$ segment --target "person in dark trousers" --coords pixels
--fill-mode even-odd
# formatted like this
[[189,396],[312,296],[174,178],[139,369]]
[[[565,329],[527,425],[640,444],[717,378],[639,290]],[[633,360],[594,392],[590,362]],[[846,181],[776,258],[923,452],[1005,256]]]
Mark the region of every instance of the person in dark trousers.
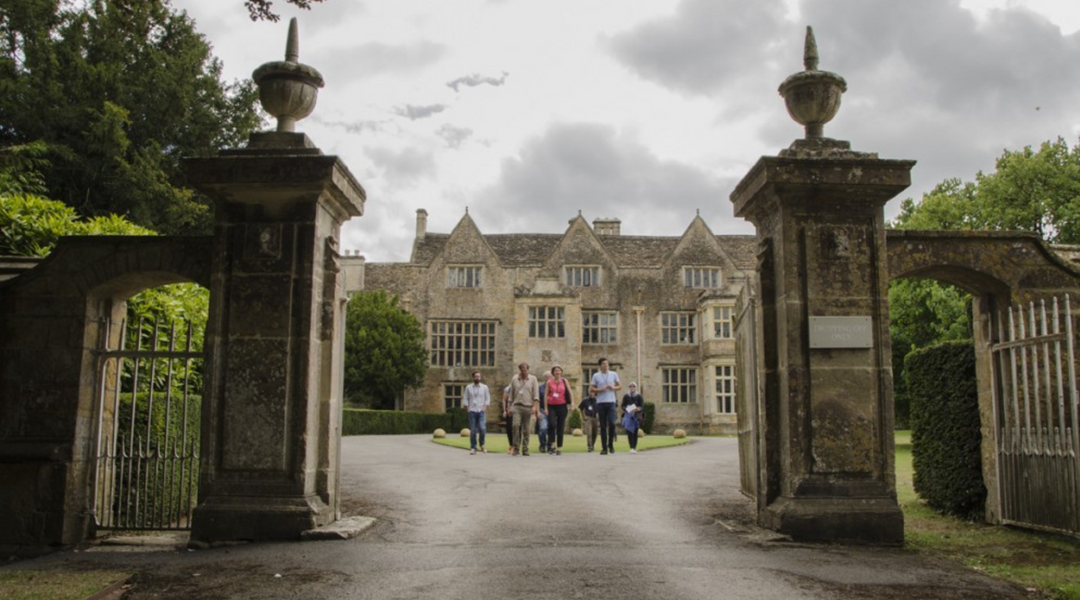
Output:
[[599,432],[599,423],[597,413],[596,399],[594,395],[589,395],[578,405],[581,412],[583,430],[587,443],[587,452],[594,452],[595,442]]
[[546,388],[546,410],[548,414],[548,455],[560,455],[563,444],[565,425],[568,412],[572,405],[572,401],[569,382],[562,378],[562,368],[556,365],[551,368],[552,378],[547,381]]
[[623,412],[622,425],[626,430],[631,454],[636,454],[638,435],[644,419],[644,402],[643,397],[637,390],[636,382],[631,382],[628,387],[630,392],[624,396],[621,405]]
[[514,447],[512,415],[510,399],[510,387],[509,385],[504,388],[502,405],[503,407],[504,425],[508,441],[508,454],[513,454]]
[[588,391],[596,396],[602,448],[600,455],[606,455],[614,453],[614,445],[617,416],[617,401],[616,392],[622,388],[617,372],[611,371],[608,359],[602,358],[598,360],[599,371],[593,374]]

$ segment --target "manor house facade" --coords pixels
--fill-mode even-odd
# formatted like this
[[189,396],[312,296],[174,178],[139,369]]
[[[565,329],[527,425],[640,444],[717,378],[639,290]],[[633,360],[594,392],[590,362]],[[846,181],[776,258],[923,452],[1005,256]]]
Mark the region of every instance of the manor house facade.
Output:
[[[735,302],[755,264],[754,236],[715,236],[700,216],[695,217],[680,237],[622,236],[618,219],[596,219],[591,225],[579,214],[562,234],[482,234],[467,212],[449,235],[427,232],[427,211],[419,209],[412,255],[408,263],[363,263],[362,289],[382,289],[397,296],[426,329],[430,362],[424,386],[404,394],[404,410],[439,411],[458,405],[473,370],[480,370],[497,403],[521,360],[528,362],[537,378],[557,364],[574,386],[576,405],[602,357],[607,357],[625,386],[635,380],[646,400],[655,404],[657,433],[680,427],[692,432],[735,433]],[[493,405],[488,421],[501,418]]]

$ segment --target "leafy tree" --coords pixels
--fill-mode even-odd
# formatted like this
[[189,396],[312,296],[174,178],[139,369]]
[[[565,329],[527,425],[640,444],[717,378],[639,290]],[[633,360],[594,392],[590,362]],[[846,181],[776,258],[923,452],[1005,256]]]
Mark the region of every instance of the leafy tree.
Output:
[[0,146],[18,146],[39,143],[47,148],[38,165],[49,195],[89,216],[116,213],[163,233],[203,232],[209,229],[209,201],[184,187],[180,157],[209,155],[221,148],[237,146],[261,121],[255,106],[257,92],[250,81],[228,84],[221,80],[221,62],[212,56],[210,46],[185,13],[173,11],[168,0],[89,0],[77,3],[64,0],[0,0]]
[[[250,16],[253,21],[262,20],[278,21],[280,17],[272,10],[273,0],[245,0],[245,6],[248,8]],[[302,9],[311,9],[311,4],[323,2],[325,0],[286,0],[287,3],[292,4]]]
[[425,331],[414,316],[399,306],[397,296],[391,297],[382,289],[355,294],[347,305],[344,384],[346,399],[365,408],[393,409],[397,398],[408,388],[415,388],[421,386],[427,367],[427,355],[424,344]]
[[[0,255],[47,257],[62,235],[157,235],[154,231],[134,224],[117,215],[103,215],[82,221],[74,210],[60,202],[37,196],[6,193],[0,188]],[[167,324],[192,322],[193,326],[193,345],[198,349],[202,348],[203,331],[208,317],[209,291],[195,283],[180,283],[145,290],[127,300],[128,318],[134,320],[141,318],[155,320]],[[152,322],[146,321],[144,335],[152,335]]]
[[[903,201],[900,214],[891,226],[900,229],[969,230],[1018,230],[1036,233],[1050,243],[1080,243],[1080,144],[1071,148],[1061,137],[1043,143],[1036,149],[1029,146],[1019,151],[1006,151],[996,160],[994,172],[978,172],[973,183],[950,178],[937,186],[917,203],[910,198]],[[889,293],[894,379],[898,424],[907,422],[907,390],[903,359],[910,351],[947,341],[971,338],[971,297],[955,287],[929,280],[900,280],[892,282]]]

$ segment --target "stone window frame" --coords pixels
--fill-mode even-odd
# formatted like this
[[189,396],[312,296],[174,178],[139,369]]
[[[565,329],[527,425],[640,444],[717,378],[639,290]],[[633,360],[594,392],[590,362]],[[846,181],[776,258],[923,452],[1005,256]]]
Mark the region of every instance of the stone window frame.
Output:
[[696,289],[717,289],[722,287],[723,279],[721,269],[718,267],[699,265],[688,265],[683,267],[683,284],[685,288]]
[[428,323],[428,335],[429,365],[437,367],[494,367],[496,358],[497,320],[474,320],[430,319]]
[[482,287],[483,277],[483,265],[448,265],[446,269],[447,271],[447,287],[459,289],[478,289]]
[[663,403],[674,404],[694,404],[698,402],[698,367],[686,365],[661,366],[661,398]]
[[600,265],[564,265],[563,270],[564,277],[563,278],[565,285],[571,287],[599,287],[602,283],[602,271]]
[[[582,345],[609,345],[618,343],[618,312],[614,310],[582,310],[582,334],[581,339]],[[610,323],[604,323],[605,317],[610,319]],[[596,322],[590,322],[595,317]]]
[[[734,339],[734,313],[735,307],[733,302],[729,303],[715,304],[708,307],[707,311],[708,321],[708,330],[711,339]],[[726,317],[723,315],[726,310]]]
[[557,339],[566,337],[566,307],[558,305],[535,305],[527,307],[528,338],[535,339]]
[[661,337],[661,345],[693,345],[697,343],[697,313],[692,311],[664,311],[659,313]]
[[443,387],[444,408],[448,411],[452,408],[458,408],[463,407],[463,399],[464,391],[468,384],[464,382],[444,382]]
[[716,414],[736,414],[736,395],[737,373],[736,366],[733,361],[713,365],[713,384],[712,389],[715,402],[714,407]]

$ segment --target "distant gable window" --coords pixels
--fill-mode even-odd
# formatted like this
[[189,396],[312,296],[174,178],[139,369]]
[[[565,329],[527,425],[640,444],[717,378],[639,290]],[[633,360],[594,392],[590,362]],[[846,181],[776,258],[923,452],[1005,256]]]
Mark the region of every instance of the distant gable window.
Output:
[[529,338],[565,338],[565,308],[561,306],[529,306],[528,312]]
[[684,277],[684,287],[688,288],[703,289],[712,289],[720,287],[721,277],[719,268],[709,267],[684,267],[683,271]]
[[496,321],[461,321],[433,320],[429,322],[430,364],[434,366],[453,367],[485,367],[494,366],[495,358]]
[[600,285],[600,270],[599,266],[567,266],[565,269],[565,285],[573,287],[596,287]]
[[666,312],[660,314],[661,322],[662,343],[666,345],[691,344],[696,344],[696,314],[685,312]]
[[447,268],[448,274],[448,287],[457,288],[477,288],[481,287],[482,277],[482,266],[451,266]]
[[451,384],[444,384],[444,404],[445,410],[449,410],[452,408],[459,408],[463,406],[462,400],[465,384],[457,383],[453,383]]
[[733,337],[732,316],[733,306],[714,306],[711,311],[712,331],[712,337],[715,339],[729,339]]
[[735,386],[736,382],[734,365],[727,364],[715,366],[715,390],[716,412],[722,414],[731,414],[735,413]]
[[662,376],[662,400],[666,403],[697,403],[697,368],[677,367],[671,368],[662,368],[661,372]]
[[617,313],[613,311],[582,311],[582,344],[613,344],[617,342]]

